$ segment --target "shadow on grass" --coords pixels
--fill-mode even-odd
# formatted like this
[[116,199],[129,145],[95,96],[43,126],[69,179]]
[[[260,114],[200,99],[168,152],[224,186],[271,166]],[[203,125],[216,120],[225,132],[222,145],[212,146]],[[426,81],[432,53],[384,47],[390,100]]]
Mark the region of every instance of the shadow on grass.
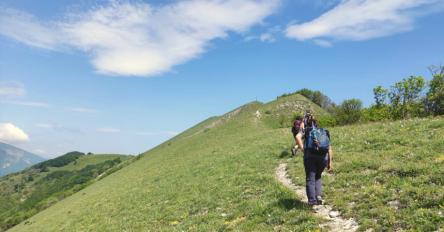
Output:
[[287,199],[279,199],[278,204],[280,207],[286,210],[299,209],[308,209],[308,208],[307,204],[299,200],[295,199],[285,198]]
[[290,152],[288,150],[284,150],[280,153],[279,158],[283,158],[288,157],[290,156]]

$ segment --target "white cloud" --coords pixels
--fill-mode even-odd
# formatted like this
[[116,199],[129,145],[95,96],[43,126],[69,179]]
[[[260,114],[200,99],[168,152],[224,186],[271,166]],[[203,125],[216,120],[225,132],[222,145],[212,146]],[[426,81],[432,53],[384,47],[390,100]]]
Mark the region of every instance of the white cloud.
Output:
[[117,133],[121,131],[120,129],[114,128],[98,128],[97,130],[98,132],[107,133]]
[[147,136],[165,136],[163,135],[171,136],[175,136],[179,134],[179,132],[173,131],[162,131],[158,132],[139,132],[135,133],[138,135]]
[[34,107],[41,108],[50,108],[51,106],[50,104],[43,102],[24,101],[1,101],[0,103],[7,104],[17,105],[22,106]]
[[398,33],[409,31],[414,28],[415,19],[424,14],[428,14],[437,9],[441,9],[444,4],[443,0],[348,0],[344,0],[332,9],[319,17],[309,22],[299,24],[294,23],[287,27],[286,36],[292,38],[302,41],[316,39],[314,42],[320,45],[328,45],[327,42],[338,40],[351,40],[355,41],[364,40],[392,35]]
[[66,111],[82,113],[94,113],[99,111],[97,110],[92,108],[76,107],[69,107],[64,109],[66,110]]
[[113,1],[104,6],[80,13],[70,13],[66,20],[58,22],[43,22],[26,13],[8,9],[0,9],[0,33],[28,45],[48,49],[58,49],[62,47],[71,47],[84,51],[92,57],[92,63],[98,72],[107,74],[120,75],[147,76],[159,74],[169,71],[175,66],[186,62],[204,53],[212,40],[227,37],[229,32],[236,32],[240,33],[259,23],[274,11],[281,0],[188,0],[157,7],[144,3],[136,3]]
[[271,43],[276,41],[276,39],[273,34],[269,33],[262,33],[259,38],[261,40],[259,41],[265,42],[269,42]]
[[314,39],[313,42],[318,45],[322,47],[331,47],[333,46],[331,42],[327,40],[318,39]]
[[53,30],[55,25],[53,25],[50,23],[44,23],[40,21],[32,15],[28,14],[28,13],[8,8],[0,8],[0,33],[11,38],[28,45],[52,50],[56,49],[59,46],[61,38],[59,34]]
[[51,129],[55,127],[53,124],[45,123],[39,123],[35,124],[35,126],[40,128]]
[[0,123],[0,141],[8,143],[24,142],[29,141],[29,138],[27,134],[21,129],[17,127],[11,123]]
[[25,95],[25,91],[24,86],[17,82],[0,82],[0,97],[7,97],[5,98],[14,97],[20,97]]
[[258,35],[249,35],[244,38],[244,41],[247,42],[255,40],[258,40],[262,42],[271,43],[276,42],[276,34],[281,33],[281,31],[282,31],[280,26],[274,26],[266,29],[265,32],[263,32]]
[[85,133],[82,129],[64,126],[59,124],[54,123],[49,123],[39,122],[41,123],[36,123],[34,126],[39,128],[47,130],[51,130],[57,133],[71,134],[72,135],[81,136],[85,134]]

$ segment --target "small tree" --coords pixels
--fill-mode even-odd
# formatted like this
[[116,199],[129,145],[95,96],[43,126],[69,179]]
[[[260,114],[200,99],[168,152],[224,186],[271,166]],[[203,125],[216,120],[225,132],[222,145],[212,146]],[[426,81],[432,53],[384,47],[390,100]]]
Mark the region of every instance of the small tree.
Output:
[[444,113],[444,66],[440,66],[442,67],[431,67],[430,70],[432,72],[433,78],[430,82],[429,84],[430,88],[426,95],[426,102],[427,108],[430,113],[434,115],[443,115]]
[[350,99],[342,102],[337,109],[337,113],[338,123],[342,125],[349,124],[351,124],[357,122],[361,119],[362,113],[362,101],[358,99]]
[[373,89],[374,97],[377,109],[378,108],[380,108],[386,105],[386,101],[388,94],[388,90],[382,87],[383,86],[378,86]]
[[419,76],[412,76],[408,78],[396,83],[391,88],[389,95],[391,106],[392,114],[394,118],[406,118],[414,116],[420,116],[423,108],[422,105],[421,93],[425,90],[425,81],[423,77]]

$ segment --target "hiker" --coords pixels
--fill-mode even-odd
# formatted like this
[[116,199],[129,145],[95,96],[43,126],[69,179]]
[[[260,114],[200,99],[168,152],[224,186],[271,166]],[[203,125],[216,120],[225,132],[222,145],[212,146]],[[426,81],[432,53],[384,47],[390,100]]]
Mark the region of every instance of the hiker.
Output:
[[316,120],[312,114],[307,112],[301,125],[302,130],[297,135],[297,140],[301,140],[303,136],[305,140],[301,149],[304,154],[304,164],[306,176],[306,192],[308,200],[308,204],[312,206],[314,205],[323,204],[322,193],[322,186],[321,175],[326,167],[328,171],[332,171],[332,164],[333,152],[330,143],[330,136],[329,131],[318,127]]
[[301,126],[303,122],[303,120],[302,116],[296,116],[295,120],[293,122],[292,131],[293,137],[295,140],[295,145],[291,150],[293,156],[295,156],[298,150],[298,149],[303,147],[302,140],[301,136],[298,137],[297,135],[301,132]]

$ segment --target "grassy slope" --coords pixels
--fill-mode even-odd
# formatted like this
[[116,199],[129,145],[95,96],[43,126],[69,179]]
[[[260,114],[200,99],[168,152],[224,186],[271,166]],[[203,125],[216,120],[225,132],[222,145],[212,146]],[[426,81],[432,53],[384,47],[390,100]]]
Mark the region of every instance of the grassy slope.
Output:
[[[265,105],[254,103],[223,116],[212,118],[181,134],[177,137],[148,152],[138,161],[51,207],[11,230],[17,231],[217,231],[233,229],[239,231],[300,231],[316,229],[319,222],[302,203],[296,200],[294,195],[275,181],[274,176],[277,163],[285,161],[290,162],[291,171],[296,182],[303,184],[301,157],[288,159],[288,149],[292,143],[289,129],[275,129],[264,113],[268,109],[274,117],[280,113],[277,107],[284,105],[285,100],[304,99],[299,96],[292,96]],[[444,119],[422,120],[420,126],[413,128],[414,121],[332,128],[332,132],[336,151],[336,174],[327,178],[327,201],[343,210],[347,216],[356,216],[363,228],[374,227],[378,229],[399,227],[410,228],[437,228],[443,225],[442,217],[437,216],[442,207],[443,146],[442,141]],[[400,197],[401,209],[395,212],[384,206],[387,200],[394,200],[397,193]],[[417,150],[412,148],[418,146],[411,139],[414,134],[423,144]],[[262,113],[263,119],[259,120],[254,117],[257,108]],[[399,161],[398,156],[406,157],[403,166]],[[424,128],[430,128],[432,132],[427,132]]]
[[[274,176],[280,152],[289,145],[289,140],[281,140],[281,136],[288,136],[287,129],[272,129],[255,119],[254,114],[261,104],[253,103],[220,117],[211,119],[204,125],[202,124],[145,154],[143,158],[31,218],[28,222],[15,227],[12,231],[55,231],[59,230],[70,231],[169,231],[173,230],[202,231],[213,231],[229,229],[257,231],[269,231],[275,228],[305,230],[316,229],[318,221],[303,204],[295,199],[293,194],[275,181]],[[214,124],[218,119],[224,122]]]
[[276,100],[264,105],[261,109],[262,113],[263,122],[267,125],[273,128],[290,127],[292,121],[296,115],[303,116],[307,109],[315,112],[318,117],[328,116],[329,114],[317,105],[313,103],[303,96],[298,94],[294,94],[285,97],[281,97]]
[[[32,167],[16,173],[10,174],[1,178],[0,179],[0,231],[9,226],[21,221],[23,217],[27,217],[52,204],[75,191],[74,189],[67,189],[66,187],[61,191],[56,192],[52,195],[46,195],[46,197],[40,201],[31,204],[25,200],[31,197],[36,197],[35,193],[43,188],[47,188],[45,184],[50,184],[49,181],[44,181],[45,177],[57,171],[64,171],[77,172],[89,165],[94,165],[102,163],[109,160],[113,160],[119,158],[123,161],[127,160],[130,156],[102,154],[104,155],[92,155],[82,156],[75,161],[61,167],[49,167],[48,172],[40,172]],[[24,216],[25,212],[28,216]]]
[[[326,176],[326,196],[328,203],[340,209],[349,217],[357,217],[362,229],[373,228],[377,231],[392,230],[398,228],[414,231],[435,231],[439,228],[444,229],[444,117],[432,119],[416,119],[403,121],[331,128],[331,132],[336,153],[334,166],[335,174],[331,176]],[[300,184],[304,184],[302,159],[292,163],[290,168],[294,181]]]
[[49,167],[50,171],[56,171],[56,170],[60,171],[64,170],[68,171],[79,170],[89,165],[99,164],[100,163],[117,158],[119,158],[123,161],[129,158],[131,158],[131,156],[122,155],[114,154],[96,154],[94,155],[88,155],[82,156],[76,160],[76,162],[69,163],[69,164],[62,167]]

